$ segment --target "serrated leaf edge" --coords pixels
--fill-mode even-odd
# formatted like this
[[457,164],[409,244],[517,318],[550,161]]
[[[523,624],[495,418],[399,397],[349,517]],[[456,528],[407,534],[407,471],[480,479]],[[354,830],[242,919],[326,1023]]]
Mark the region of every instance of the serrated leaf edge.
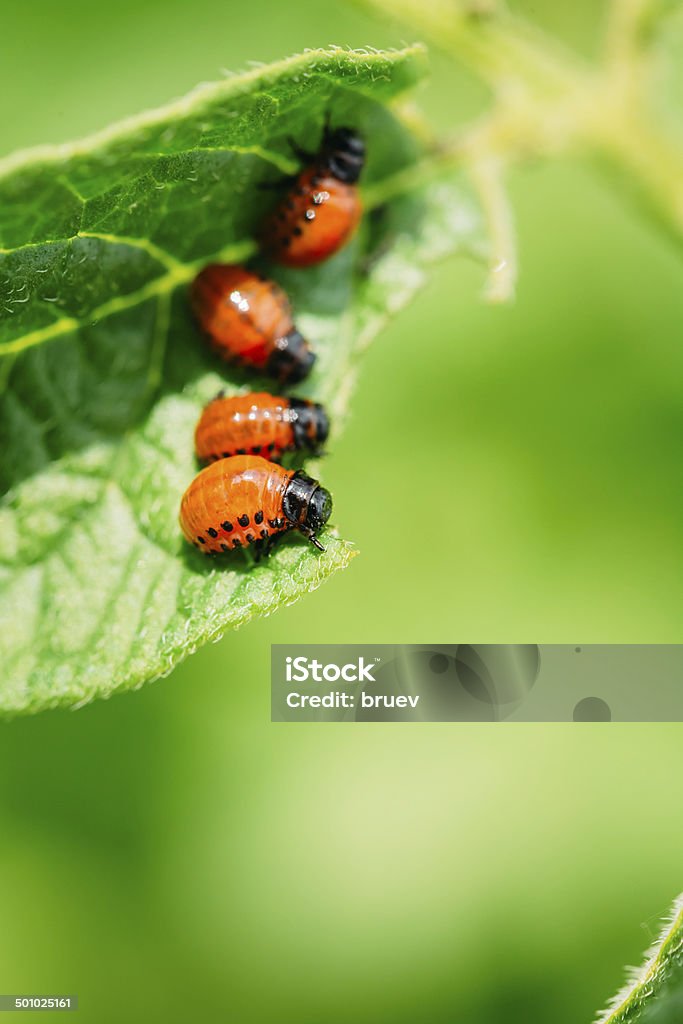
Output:
[[400,49],[350,48],[338,46],[310,49],[275,62],[256,66],[244,71],[227,73],[224,79],[200,84],[183,96],[164,105],[123,119],[80,140],[58,144],[37,146],[23,149],[0,159],[0,177],[12,173],[32,163],[45,163],[60,162],[76,156],[82,156],[111,143],[128,134],[175,117],[185,116],[203,104],[228,96],[236,89],[240,90],[260,78],[268,78],[283,71],[296,70],[297,65],[308,66],[313,58],[323,59],[342,55],[364,61],[393,60],[397,62],[414,58],[425,60],[427,51],[422,43],[415,43]]
[[646,990],[664,967],[670,944],[678,943],[679,948],[683,948],[683,893],[675,902],[666,919],[663,931],[647,953],[644,965],[640,968],[627,968],[628,979],[626,984],[609,1003],[606,1009],[596,1019],[595,1024],[618,1024],[618,1015],[629,1009],[640,996],[647,998],[650,993]]

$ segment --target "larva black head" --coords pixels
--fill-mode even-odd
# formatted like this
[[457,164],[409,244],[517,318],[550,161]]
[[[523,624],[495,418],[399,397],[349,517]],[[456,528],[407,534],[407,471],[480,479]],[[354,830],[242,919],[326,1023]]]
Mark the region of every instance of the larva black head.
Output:
[[348,184],[352,184],[358,181],[365,162],[365,144],[361,136],[353,129],[344,127],[331,130],[327,129],[324,137],[321,156],[326,169],[337,179]]
[[309,347],[307,342],[297,330],[293,330],[288,334],[277,340],[264,371],[270,376],[275,378],[283,385],[295,384],[303,380],[310,372],[315,361],[316,357]]
[[329,421],[326,413],[322,405],[298,398],[289,399],[290,417],[296,449],[315,451],[325,442],[329,434]]
[[317,538],[317,534],[328,521],[332,510],[332,499],[330,493],[316,481],[300,471],[292,476],[286,488],[283,499],[283,512],[288,521],[319,549],[324,550]]

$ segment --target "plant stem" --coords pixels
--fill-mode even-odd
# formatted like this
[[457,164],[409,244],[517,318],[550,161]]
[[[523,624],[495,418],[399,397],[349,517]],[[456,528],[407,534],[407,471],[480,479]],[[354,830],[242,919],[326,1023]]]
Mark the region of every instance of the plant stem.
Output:
[[[403,18],[442,49],[465,64],[491,87],[497,101],[492,111],[449,147],[454,162],[465,165],[487,190],[492,183],[482,179],[482,168],[498,168],[498,175],[510,163],[531,157],[555,156],[578,151],[601,157],[600,162],[635,194],[658,221],[680,243],[683,239],[683,149],[648,108],[645,96],[652,55],[648,47],[657,20],[671,4],[669,0],[613,0],[609,10],[603,62],[595,69],[564,49],[554,39],[507,11],[465,0],[363,0],[371,8]],[[489,207],[510,224],[502,197],[488,196]],[[507,231],[505,223],[494,225],[494,237]]]
[[504,165],[493,157],[476,161],[469,161],[467,168],[471,179],[478,193],[489,228],[491,251],[489,261],[489,273],[484,296],[490,303],[499,303],[507,301],[514,296],[517,276],[516,238],[513,219],[504,186]]

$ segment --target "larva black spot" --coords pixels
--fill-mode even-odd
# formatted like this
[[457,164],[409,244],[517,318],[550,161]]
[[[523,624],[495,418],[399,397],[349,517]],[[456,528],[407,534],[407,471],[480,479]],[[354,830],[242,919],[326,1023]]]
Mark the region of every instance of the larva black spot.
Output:
[[233,537],[233,546],[234,548],[238,548],[242,546],[242,542],[239,538],[235,537],[234,539]]
[[218,533],[215,529],[210,527],[207,531],[209,535],[213,538],[216,538],[218,535]]
[[238,522],[240,526],[245,527],[249,526],[249,517],[246,513],[238,516]]
[[254,519],[255,525],[259,525],[263,522],[264,514],[262,510],[260,510],[255,513]]
[[254,535],[250,533],[246,533],[246,539],[247,543],[253,543],[255,539]]
[[260,534],[261,538],[266,539],[269,537],[269,532],[267,528],[263,528],[260,532]]
[[246,453],[246,449],[244,448],[241,448],[237,449],[237,454],[240,455],[245,455]]
[[202,536],[198,536],[197,539],[200,544],[205,544],[206,542],[205,538]]
[[221,525],[222,529],[226,532],[231,532],[233,529],[233,524],[229,521],[224,521]]

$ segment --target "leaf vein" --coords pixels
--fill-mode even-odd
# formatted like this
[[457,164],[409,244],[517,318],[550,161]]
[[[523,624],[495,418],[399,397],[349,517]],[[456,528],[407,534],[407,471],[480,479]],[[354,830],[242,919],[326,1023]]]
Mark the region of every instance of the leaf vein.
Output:
[[255,242],[249,240],[232,244],[209,257],[187,263],[179,263],[165,274],[153,279],[134,291],[121,296],[115,296],[89,312],[87,316],[80,319],[73,317],[63,317],[52,323],[0,344],[0,357],[15,354],[54,339],[77,331],[87,323],[91,323],[135,307],[145,301],[173,291],[178,287],[190,281],[207,260],[238,261],[245,259],[252,255],[256,248]]

